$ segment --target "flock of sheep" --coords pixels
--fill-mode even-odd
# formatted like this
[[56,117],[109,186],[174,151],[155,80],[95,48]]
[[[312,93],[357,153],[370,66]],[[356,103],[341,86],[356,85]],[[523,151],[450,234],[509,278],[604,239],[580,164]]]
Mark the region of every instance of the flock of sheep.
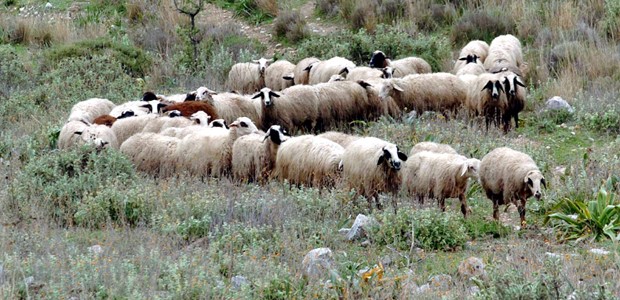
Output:
[[[503,35],[494,39],[490,45],[482,41],[472,41],[463,48],[452,73],[431,73],[431,66],[421,58],[413,57],[390,61],[381,50],[374,53],[368,67],[359,67],[345,58],[337,57],[322,61],[315,58],[305,58],[296,65],[284,60],[273,62],[263,58],[250,63],[238,63],[231,68],[227,84],[234,91],[221,93],[202,87],[187,94],[167,96],[146,92],[141,100],[116,105],[107,99],[93,98],[75,104],[59,135],[58,148],[65,149],[86,144],[117,149],[131,159],[137,169],[157,177],[166,177],[186,174],[204,179],[209,177],[230,178],[238,182],[264,183],[270,180],[286,181],[291,184],[327,188],[342,187],[352,190],[380,208],[379,194],[390,194],[396,208],[395,194],[402,192],[421,201],[436,198],[444,211],[446,198],[460,198],[462,215],[467,216],[466,192],[469,178],[479,180],[487,195],[493,202],[494,218],[498,218],[498,205],[513,203],[517,205],[522,223],[525,223],[525,200],[533,195],[540,199],[540,187],[545,185],[544,177],[532,159],[526,154],[507,148],[497,148],[480,160],[463,156],[448,145],[425,142],[415,145],[407,155],[394,143],[373,137],[364,137],[326,130],[345,125],[354,120],[372,120],[384,115],[397,116],[410,109],[419,113],[429,110],[452,116],[460,109],[466,109],[471,117],[483,116],[487,126],[492,123],[509,131],[512,117],[518,127],[518,113],[524,108],[525,92],[522,77],[525,69],[519,40],[511,35]],[[291,137],[286,130],[300,134]]]

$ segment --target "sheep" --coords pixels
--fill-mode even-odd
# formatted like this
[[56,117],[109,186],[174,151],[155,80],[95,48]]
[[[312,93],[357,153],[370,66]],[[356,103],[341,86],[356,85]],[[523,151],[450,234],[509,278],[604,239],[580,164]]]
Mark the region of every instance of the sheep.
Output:
[[386,68],[381,69],[377,69],[368,67],[358,66],[359,67],[349,68],[347,67],[342,70],[341,75],[345,80],[352,81],[388,78],[392,76],[392,74],[386,72]]
[[258,60],[254,60],[250,63],[238,63],[233,65],[228,75],[227,85],[231,90],[235,90],[244,93],[253,93],[259,90],[265,86],[265,71],[268,66],[274,59],[269,59],[261,58]]
[[519,75],[510,71],[505,71],[499,74],[502,76],[501,82],[502,81],[507,99],[507,111],[503,114],[504,132],[508,131],[510,127],[511,119],[514,119],[516,128],[519,128],[519,121],[518,114],[525,108],[526,92],[527,94],[526,88]]
[[466,195],[469,177],[478,180],[478,173],[480,164],[480,160],[476,159],[469,159],[456,153],[441,153],[425,151],[421,151],[409,156],[402,171],[402,183],[403,189],[408,195],[412,195],[422,203],[425,197],[438,199],[439,205],[442,211],[445,211],[445,198],[459,198],[461,205],[461,213],[467,218],[468,211]]
[[254,101],[249,94],[248,96],[233,93],[220,93],[212,96],[213,100],[212,104],[217,112],[217,116],[212,116],[214,119],[221,118],[230,123],[241,117],[249,117],[255,125],[260,128],[264,128],[261,122],[260,107],[260,101]]
[[380,115],[384,115],[389,116],[395,118],[399,117],[402,113],[401,109],[392,97],[388,96],[384,98],[380,97],[380,93],[383,86],[387,81],[386,79],[369,79],[362,82],[362,86],[366,88],[368,99],[368,103],[372,106],[368,108],[371,111],[375,111],[376,113],[374,117],[379,117]]
[[318,100],[318,112],[317,131],[324,131],[324,129],[359,119],[365,120],[370,118],[374,118],[381,114],[381,103],[373,102],[369,98],[368,92],[366,89],[368,83],[362,82],[338,81],[337,82],[323,83],[314,86]]
[[129,118],[119,119],[112,124],[111,128],[114,132],[118,141],[120,145],[131,136],[142,131],[147,125],[150,121],[154,119],[160,117],[155,114],[148,114],[146,115],[141,115]]
[[519,68],[524,75],[524,64],[521,44],[518,38],[510,34],[505,35],[501,35],[493,39],[489,47],[489,52],[484,64],[485,69],[490,70],[493,68],[508,66],[513,66]]
[[158,133],[168,128],[177,128],[188,127],[194,122],[187,118],[181,117],[177,117],[161,116],[150,120],[143,129],[142,132],[149,132]]
[[497,74],[486,73],[477,76],[474,82],[470,85],[465,103],[465,105],[469,112],[470,117],[482,115],[485,116],[486,130],[492,121],[497,123],[497,121],[507,109],[507,100],[503,85],[501,81],[501,77]]
[[278,60],[268,66],[265,70],[265,86],[271,89],[276,91],[280,91],[294,85],[294,73],[295,65],[286,60]]
[[[208,132],[212,134],[222,134],[224,135],[228,133],[227,127],[222,119],[214,120],[211,124],[208,121],[210,117],[206,113],[202,111],[198,111],[191,116],[190,120],[197,124],[193,125],[184,127],[171,127],[164,129],[159,133],[162,135],[176,137],[181,139],[188,135],[195,133],[202,132]],[[223,123],[213,126],[214,122],[221,122]]]
[[208,101],[189,101],[187,102],[177,103],[169,105],[163,107],[162,111],[165,112],[176,110],[180,111],[182,116],[189,117],[195,113],[199,111],[203,111],[213,118],[219,118],[219,116],[216,108],[213,104]]
[[468,74],[477,75],[482,74],[487,72],[483,65],[477,58],[477,56],[473,55],[468,55],[465,60],[468,63],[460,65],[455,65],[455,75],[459,76]]
[[71,110],[70,115],[67,121],[78,121],[83,120],[87,122],[92,123],[96,117],[103,115],[109,114],[116,105],[108,99],[96,98],[91,98],[86,100],[79,102],[74,105]]
[[93,145],[98,149],[106,147],[117,149],[119,148],[119,142],[114,132],[108,126],[93,124],[83,121],[68,121],[62,128],[60,132],[57,144],[59,149],[68,149],[75,146],[88,145]]
[[158,177],[169,177],[175,174],[178,160],[177,148],[180,142],[178,138],[166,136],[151,132],[144,132],[133,135],[120,145],[120,152],[127,156],[134,164],[137,170]]
[[229,128],[226,121],[223,119],[215,119],[209,123],[209,127],[212,128],[218,128],[229,129]]
[[93,120],[93,124],[104,125],[111,127],[112,125],[116,120],[135,116],[134,112],[130,110],[131,111],[125,111],[117,118],[114,117],[110,115],[103,115],[99,116]]
[[290,138],[285,142],[281,144],[277,151],[275,167],[272,174],[272,177],[283,181],[286,180],[292,185],[303,185],[324,188],[334,187],[340,176],[339,164],[342,158],[344,152],[344,148],[338,144],[327,139],[311,135],[303,135]]
[[251,98],[254,99],[260,99],[261,103],[261,109],[260,114],[261,116],[260,123],[264,128],[268,128],[269,126],[278,124],[294,133],[298,131],[310,132],[315,129],[318,117],[318,99],[313,86],[308,86],[300,85],[298,86],[293,86],[279,93],[273,92],[268,88],[264,88],[258,93]]
[[344,149],[345,148],[350,144],[355,141],[361,138],[360,136],[357,136],[343,133],[335,131],[327,131],[316,136],[320,137],[325,138],[334,142],[341,145]]
[[282,127],[278,125],[272,125],[267,131],[267,133],[254,133],[246,135],[240,137],[234,142],[232,150],[232,171],[234,179],[238,182],[258,182],[263,183],[268,180],[275,165],[276,157],[279,146],[284,142],[290,138]]
[[455,114],[457,110],[463,103],[467,96],[467,88],[464,83],[455,75],[448,73],[433,73],[429,74],[415,74],[409,75],[403,78],[394,78],[385,81],[380,90],[380,97],[386,100],[388,96],[392,97],[402,110],[414,110],[419,114],[427,110],[441,112],[448,118],[450,113]]
[[309,84],[309,75],[312,65],[321,61],[317,58],[313,57],[308,57],[310,58],[305,58],[298,62],[294,68],[293,73],[294,85],[305,85]]
[[395,194],[399,192],[401,181],[401,176],[399,171],[402,166],[402,162],[407,161],[408,156],[399,151],[398,147],[394,144],[374,137],[365,137],[357,140],[348,145],[342,159],[343,174],[344,180],[348,190],[355,189],[356,194],[365,196],[368,200],[369,206],[372,210],[372,200],[373,198],[378,209],[382,208],[378,197],[380,193],[388,192],[392,194],[394,207],[396,210],[396,203]]
[[201,131],[187,135],[181,140],[177,149],[177,154],[181,159],[179,165],[191,175],[200,176],[204,179],[206,176],[225,177],[230,174],[232,163],[232,148],[234,143],[238,137],[259,131],[252,121],[246,117],[241,117],[230,124],[230,129],[225,134]]
[[454,154],[458,154],[456,150],[449,145],[431,142],[422,142],[415,144],[411,149],[408,156],[410,157],[417,153],[425,151],[436,153]]
[[527,154],[505,147],[501,147],[493,150],[483,157],[481,161],[479,173],[480,177],[480,182],[487,196],[493,203],[493,219],[499,220],[498,205],[514,203],[518,209],[522,226],[526,225],[525,216],[525,207],[526,201],[530,196],[535,196],[538,201],[541,197],[541,185],[546,188],[546,182],[543,175],[532,158]]
[[314,85],[320,83],[328,82],[331,76],[337,74],[341,74],[345,68],[354,68],[355,64],[351,61],[345,58],[339,57],[334,57],[324,61],[317,62],[309,66],[310,69],[309,74],[309,84]]
[[410,74],[416,74],[431,73],[432,71],[430,64],[423,59],[418,57],[407,57],[397,60],[392,60],[388,58],[382,51],[376,50],[372,55],[369,63],[369,67],[374,68],[380,68],[393,67],[393,77],[401,78],[406,76]]
[[484,41],[478,40],[472,40],[462,48],[459,54],[458,59],[455,63],[454,70],[453,68],[455,74],[463,66],[470,63],[471,61],[462,58],[467,58],[468,56],[473,57],[478,57],[472,62],[483,64],[486,59],[488,55],[489,49],[489,44]]
[[113,108],[108,114],[113,117],[117,118],[127,111],[133,111],[136,116],[144,115],[149,114],[156,114],[162,112],[162,109],[168,105],[163,103],[159,100],[150,100],[148,101],[132,101],[126,102]]

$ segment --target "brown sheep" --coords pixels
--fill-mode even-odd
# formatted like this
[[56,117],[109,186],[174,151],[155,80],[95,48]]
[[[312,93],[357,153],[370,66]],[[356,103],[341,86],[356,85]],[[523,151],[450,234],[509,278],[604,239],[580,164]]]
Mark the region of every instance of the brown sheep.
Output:
[[168,105],[162,109],[163,112],[167,112],[169,111],[176,110],[180,111],[182,116],[186,117],[190,117],[195,113],[199,111],[203,111],[209,115],[213,119],[219,118],[216,109],[209,103],[205,101],[189,101],[187,102],[177,103]]

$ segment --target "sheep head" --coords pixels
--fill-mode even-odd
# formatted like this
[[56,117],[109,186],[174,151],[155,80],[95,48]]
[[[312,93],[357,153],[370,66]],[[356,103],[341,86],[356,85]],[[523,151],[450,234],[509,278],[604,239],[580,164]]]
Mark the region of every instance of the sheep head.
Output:
[[97,125],[91,126],[84,128],[84,130],[74,132],[74,134],[79,135],[84,143],[84,144],[89,145],[93,145],[97,149],[101,149],[107,146],[110,142],[99,137],[99,132],[96,126],[106,126],[104,125]]
[[540,200],[542,195],[541,192],[541,185],[546,188],[546,182],[544,177],[540,171],[538,170],[533,170],[528,172],[524,179],[524,183],[528,186],[527,187],[533,196],[535,196],[537,200]]
[[489,80],[486,84],[481,91],[489,90],[487,91],[490,92],[491,98],[494,100],[499,100],[501,93],[505,91],[502,85],[499,80]]
[[263,88],[256,94],[251,98],[254,99],[260,98],[263,100],[263,104],[268,107],[272,105],[273,105],[273,99],[271,98],[277,98],[281,96],[277,93],[268,88]]
[[159,113],[161,112],[163,108],[167,106],[167,104],[162,103],[158,100],[150,100],[152,101],[148,101],[146,104],[139,106],[148,110],[148,113]]
[[329,77],[331,78],[327,81],[330,82],[345,81],[345,77],[341,76],[343,75],[336,74]]
[[253,62],[258,64],[260,75],[264,74],[265,70],[272,61],[273,63],[273,59],[266,59],[261,57],[260,59],[256,60],[252,60]]
[[158,98],[156,94],[150,91],[148,91],[143,94],[142,101],[146,101],[146,102],[154,100],[158,100]]
[[209,122],[209,120],[211,117],[206,112],[202,111],[199,111],[191,115],[189,119],[200,125],[204,126],[208,126]]
[[229,129],[229,128],[225,120],[223,119],[214,119],[209,125],[210,128],[221,127],[219,128]]
[[374,68],[384,68],[388,66],[388,59],[385,54],[381,51],[379,50],[375,50],[372,55],[369,63],[369,67]]
[[465,64],[472,63],[478,63],[478,61],[479,57],[475,54],[468,54],[468,55],[464,57],[460,57],[459,59],[460,61],[464,61],[467,63]]
[[258,129],[253,122],[249,118],[245,117],[240,117],[230,124],[230,130],[236,132],[237,136],[241,136],[253,133],[258,131]]
[[385,67],[381,69],[382,73],[381,79],[382,78],[387,79],[392,78],[395,71],[395,68],[391,67]]
[[502,78],[502,82],[503,82],[506,94],[511,96],[515,96],[516,94],[517,86],[525,87],[525,86],[518,75],[513,73],[508,75],[507,75]]
[[379,97],[384,100],[398,92],[403,92],[404,90],[399,84],[395,82],[395,79],[391,79],[393,80],[386,81],[383,83],[379,89]]
[[480,160],[473,158],[471,159],[466,159],[466,160],[462,162],[462,164],[460,172],[460,177],[465,176],[469,178],[474,178],[478,179],[479,177]]
[[390,144],[383,147],[379,153],[379,158],[377,164],[378,166],[384,163],[391,168],[395,170],[400,170],[403,161],[407,161],[407,155],[399,151],[397,145]]
[[271,138],[270,139],[274,144],[279,145],[290,138],[287,131],[279,125],[272,125],[267,132],[263,140],[264,142],[267,138]]
[[[196,94],[195,99],[199,101],[207,101],[212,104],[213,103],[213,99],[212,95],[216,95],[218,93],[205,87],[201,86],[195,92],[191,92]],[[186,101],[188,101],[187,98]]]

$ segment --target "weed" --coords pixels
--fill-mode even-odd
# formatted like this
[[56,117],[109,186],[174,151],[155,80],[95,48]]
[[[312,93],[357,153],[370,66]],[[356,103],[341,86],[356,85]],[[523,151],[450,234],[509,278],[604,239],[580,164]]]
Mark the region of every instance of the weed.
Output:
[[297,11],[286,11],[288,12],[281,13],[278,17],[274,22],[274,27],[273,29],[275,36],[281,39],[285,38],[288,41],[292,43],[296,43],[306,38],[310,34],[305,21],[301,14]]

